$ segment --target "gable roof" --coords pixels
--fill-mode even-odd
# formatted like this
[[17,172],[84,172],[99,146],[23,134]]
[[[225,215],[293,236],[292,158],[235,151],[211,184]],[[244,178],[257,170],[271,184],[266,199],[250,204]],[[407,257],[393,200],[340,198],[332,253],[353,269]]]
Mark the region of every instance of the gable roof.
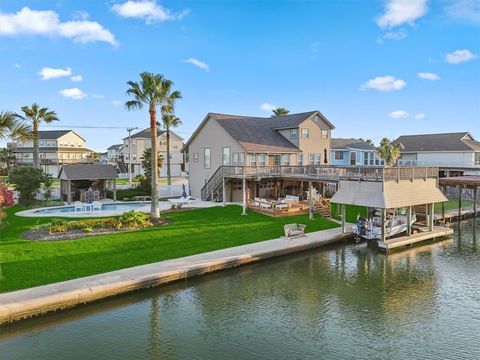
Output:
[[480,142],[473,140],[473,138],[469,132],[460,132],[456,133],[427,134],[413,135],[404,135],[399,137],[391,143],[396,144],[402,144],[403,146],[402,152],[441,151],[467,151],[480,150]]
[[341,138],[332,138],[331,141],[331,148],[334,150],[339,150],[343,149],[346,150],[350,148],[351,149],[368,150],[376,150],[376,147],[374,145],[362,140],[358,139],[350,138],[351,139]]
[[255,152],[265,151],[280,152],[300,152],[297,146],[280,134],[277,130],[283,129],[296,128],[302,123],[313,116],[318,115],[323,120],[333,129],[335,127],[318,111],[309,111],[311,112],[300,113],[277,117],[257,117],[236,115],[213,113],[208,113],[205,118],[186,143],[185,148],[187,147],[204,125],[209,118],[215,119],[233,139],[235,139],[246,151]]
[[117,174],[114,166],[110,165],[98,164],[70,164],[68,165],[62,165],[58,174],[58,178],[65,180],[86,180],[109,179],[113,179],[117,178]]
[[[140,131],[136,133],[131,135],[131,138],[139,138],[150,139],[151,137],[150,127]],[[158,137],[164,134],[166,131],[159,128],[157,128],[157,137]],[[170,129],[170,134],[172,134],[177,137],[181,140],[183,140],[183,138],[179,136],[174,132],[171,130]],[[122,139],[123,140],[127,140],[128,138],[128,136]]]
[[107,149],[107,150],[111,150],[118,149],[124,146],[122,145],[124,144],[115,144],[113,145],[108,148]]
[[39,132],[39,139],[46,140],[52,140],[57,139],[71,132],[72,132],[79,137],[84,141],[87,141],[73,130],[42,130],[40,131]]

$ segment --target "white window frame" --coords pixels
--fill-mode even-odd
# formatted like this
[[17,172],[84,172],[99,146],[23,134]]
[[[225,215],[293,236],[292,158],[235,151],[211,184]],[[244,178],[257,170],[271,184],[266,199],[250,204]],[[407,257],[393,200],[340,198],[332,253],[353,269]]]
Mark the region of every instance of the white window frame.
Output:
[[194,163],[198,163],[199,161],[199,153],[193,153],[193,161]]
[[[228,166],[230,165],[230,161],[231,151],[230,147],[222,147],[222,165],[224,166]],[[228,153],[228,154],[225,153],[226,149]]]
[[301,131],[301,135],[302,139],[308,139],[309,137],[309,128],[302,128]]
[[296,129],[290,129],[290,139],[297,139],[298,137],[298,129],[294,128]]
[[[210,169],[211,167],[211,148],[209,147],[205,147],[204,150],[204,168],[206,169]],[[208,152],[208,156],[207,158],[207,154]],[[207,159],[208,157],[208,161],[207,163]]]
[[299,166],[303,166],[303,154],[297,154],[297,159],[296,157],[297,164],[295,165]]
[[290,154],[284,154],[284,165],[286,166],[290,166],[291,162],[291,158]]

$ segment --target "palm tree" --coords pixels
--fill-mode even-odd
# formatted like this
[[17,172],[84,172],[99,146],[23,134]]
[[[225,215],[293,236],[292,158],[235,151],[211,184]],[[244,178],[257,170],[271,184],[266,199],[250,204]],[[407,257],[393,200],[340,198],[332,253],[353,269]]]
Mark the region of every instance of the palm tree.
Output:
[[[9,149],[5,148],[1,148],[0,151],[0,165],[4,164],[8,174],[10,170],[16,158],[15,157],[15,156]],[[0,168],[1,171],[3,169],[1,168]]]
[[401,144],[392,145],[387,138],[383,138],[385,139],[382,139],[380,147],[378,149],[379,156],[384,160],[385,166],[394,166],[400,156],[402,148]]
[[141,82],[127,81],[129,88],[126,93],[135,99],[126,102],[125,106],[127,110],[141,109],[145,106],[148,106],[150,118],[150,128],[152,148],[151,161],[152,168],[151,191],[151,216],[152,220],[160,219],[160,215],[158,199],[158,155],[157,116],[157,106],[162,106],[167,104],[169,98],[172,94],[171,90],[174,83],[160,74],[155,74],[148,72],[143,72],[140,74]]
[[273,114],[272,117],[276,117],[288,115],[290,111],[285,108],[281,107],[277,108],[272,110]]
[[0,140],[5,140],[10,139],[16,141],[23,142],[32,139],[32,135],[30,126],[23,121],[22,117],[15,113],[7,111],[0,111]]
[[161,107],[162,113],[162,118],[163,126],[166,131],[167,153],[167,184],[171,190],[171,171],[170,142],[170,127],[179,127],[182,123],[180,119],[174,115],[175,106],[175,102],[183,97],[179,91],[172,91],[169,95],[165,104]]
[[40,107],[37,103],[33,103],[31,107],[25,106],[21,108],[25,116],[21,119],[31,122],[33,128],[32,132],[33,138],[33,167],[40,167],[39,154],[39,126],[41,122],[48,123],[59,120],[55,111],[51,111],[46,107]]

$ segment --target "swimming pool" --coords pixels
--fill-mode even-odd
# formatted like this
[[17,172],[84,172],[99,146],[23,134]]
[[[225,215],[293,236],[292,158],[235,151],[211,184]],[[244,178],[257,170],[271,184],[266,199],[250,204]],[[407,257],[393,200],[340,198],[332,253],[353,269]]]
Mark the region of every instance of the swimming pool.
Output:
[[133,210],[148,212],[150,211],[150,202],[118,202],[114,203],[106,203],[102,204],[102,211],[79,211],[75,212],[74,206],[72,205],[34,209],[19,212],[15,215],[30,217],[62,216],[63,217],[73,217],[112,216],[119,215],[125,212]]

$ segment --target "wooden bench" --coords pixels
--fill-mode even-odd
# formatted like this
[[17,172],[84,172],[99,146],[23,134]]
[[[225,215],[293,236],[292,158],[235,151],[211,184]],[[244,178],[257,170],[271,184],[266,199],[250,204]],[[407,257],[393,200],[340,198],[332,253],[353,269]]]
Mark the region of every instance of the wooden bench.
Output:
[[305,231],[306,225],[302,224],[288,224],[284,225],[285,238],[290,239],[296,237],[306,236],[305,235]]

